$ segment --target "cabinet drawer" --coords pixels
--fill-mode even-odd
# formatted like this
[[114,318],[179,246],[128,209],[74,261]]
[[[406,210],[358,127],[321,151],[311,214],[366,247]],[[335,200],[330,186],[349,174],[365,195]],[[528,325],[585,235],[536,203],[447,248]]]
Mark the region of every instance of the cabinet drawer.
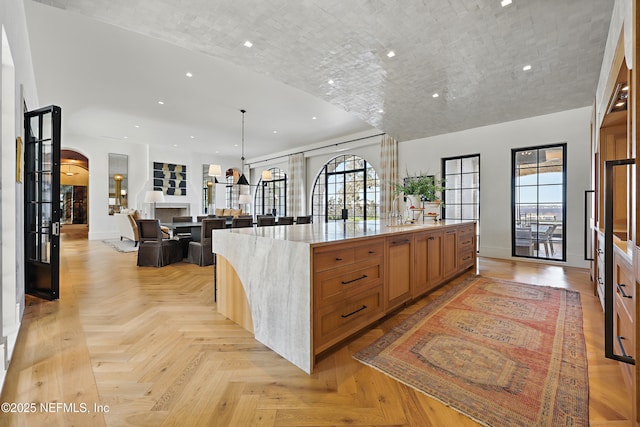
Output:
[[337,302],[346,296],[364,288],[381,284],[382,280],[382,262],[374,263],[364,262],[355,264],[335,269],[317,274],[314,283],[315,294],[317,307],[322,307],[333,302]]
[[355,261],[355,251],[353,247],[347,247],[343,248],[339,248],[322,251],[319,250],[314,253],[314,270],[317,272],[351,264]]
[[635,311],[635,282],[630,265],[622,257],[616,253],[614,253],[614,291],[617,299],[619,299],[621,303],[621,308],[622,306],[632,321],[633,320]]
[[374,288],[345,299],[341,302],[316,313],[316,321],[314,327],[314,348],[316,354],[326,349],[352,334],[360,330],[372,322],[380,318],[384,315],[383,308],[383,297],[382,286],[378,286]]
[[458,264],[459,268],[465,268],[474,264],[474,256],[475,252],[472,246],[463,250],[459,251],[458,256]]
[[614,335],[615,342],[614,344],[615,352],[619,354],[623,354],[623,349],[625,354],[635,358],[634,331],[633,323],[631,320],[621,308],[618,304],[622,304],[617,299],[615,306],[616,315],[615,316],[615,337]]
[[463,226],[458,229],[459,239],[462,240],[465,238],[469,237],[473,237],[474,233],[474,229],[473,225],[469,225],[471,226]]
[[383,240],[379,240],[367,245],[361,245],[355,247],[355,262],[361,261],[368,260],[375,258],[382,257],[384,253],[384,244]]
[[467,249],[468,248],[473,248],[474,244],[474,237],[473,233],[465,236],[458,236],[458,245],[459,251],[463,251]]

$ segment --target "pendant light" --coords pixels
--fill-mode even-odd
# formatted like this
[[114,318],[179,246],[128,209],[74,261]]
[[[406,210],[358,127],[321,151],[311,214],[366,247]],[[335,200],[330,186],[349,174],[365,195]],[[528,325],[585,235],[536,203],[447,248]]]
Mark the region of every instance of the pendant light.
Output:
[[250,184],[244,174],[244,159],[245,161],[244,152],[244,121],[246,110],[242,109],[241,108],[242,118],[242,126],[241,141],[242,145],[241,146],[242,152],[241,163],[242,165],[241,170],[241,174],[238,180],[237,184],[240,185],[244,185],[248,186]]

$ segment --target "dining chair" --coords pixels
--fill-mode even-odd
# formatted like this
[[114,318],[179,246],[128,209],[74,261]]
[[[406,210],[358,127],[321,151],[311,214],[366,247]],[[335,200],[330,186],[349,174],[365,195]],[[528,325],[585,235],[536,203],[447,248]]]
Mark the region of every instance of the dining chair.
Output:
[[224,219],[220,218],[207,218],[202,220],[202,224],[200,228],[200,234],[201,236],[199,241],[193,241],[189,242],[187,261],[190,263],[197,264],[200,266],[206,266],[215,264],[215,256],[212,252],[212,230],[226,228],[226,223]]
[[275,217],[267,215],[265,216],[258,216],[257,219],[257,225],[258,227],[267,226],[272,226],[276,225]]
[[239,217],[237,218],[233,218],[231,227],[234,228],[240,228],[251,227],[253,226],[253,222],[251,217]]
[[[190,227],[175,227],[173,234],[174,236],[185,237],[191,237],[191,231]],[[173,223],[189,223],[193,221],[193,218],[190,216],[175,216],[171,219]]]
[[285,216],[283,217],[279,217],[277,221],[277,224],[280,225],[292,225],[294,222],[294,218],[291,216]]
[[526,227],[516,227],[515,232],[515,243],[516,255],[532,256],[533,252],[534,244],[532,230],[530,226]]
[[538,233],[538,245],[543,245],[547,257],[552,257],[555,251],[553,247],[552,238],[554,232],[557,226],[556,224],[551,224],[542,234]]
[[139,239],[140,242],[138,251],[137,262],[137,266],[147,266],[162,267],[182,260],[182,252],[178,240],[168,239],[163,238],[163,233],[160,227],[160,221],[157,219],[140,219],[136,221],[138,227]]
[[206,215],[198,215],[197,218],[197,222],[201,222],[201,221],[209,216]]
[[299,224],[310,224],[311,222],[311,217],[310,215],[308,216],[298,216],[296,220],[296,223]]

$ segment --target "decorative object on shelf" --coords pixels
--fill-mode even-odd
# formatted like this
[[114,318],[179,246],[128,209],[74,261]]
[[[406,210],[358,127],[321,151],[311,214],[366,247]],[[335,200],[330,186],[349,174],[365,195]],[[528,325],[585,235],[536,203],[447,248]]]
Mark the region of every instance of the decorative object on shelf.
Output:
[[168,195],[173,195],[186,196],[187,186],[187,169],[186,165],[179,165],[167,163],[153,162],[153,185],[155,191],[161,191]]
[[249,185],[249,183],[247,179],[244,174],[244,162],[245,158],[244,153],[244,128],[245,116],[246,110],[242,109],[241,108],[242,117],[242,121],[241,144],[241,174],[239,179],[238,180],[237,185]]

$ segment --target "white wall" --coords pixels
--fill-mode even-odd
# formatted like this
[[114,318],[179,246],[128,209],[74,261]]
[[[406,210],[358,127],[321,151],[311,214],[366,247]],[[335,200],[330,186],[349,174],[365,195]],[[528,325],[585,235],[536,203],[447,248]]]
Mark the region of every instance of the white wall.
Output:
[[[591,106],[578,109],[477,128],[449,134],[403,142],[399,143],[399,173],[402,179],[408,170],[410,175],[420,172],[441,175],[441,158],[480,153],[481,163],[481,187],[480,252],[482,256],[511,259],[511,149],[567,142],[567,223],[564,228],[567,242],[567,261],[564,265],[588,267],[588,262],[584,261],[583,245],[584,221],[584,191],[590,189],[590,132]],[[380,169],[380,137],[376,136],[356,142],[335,146],[333,140],[317,144],[305,153],[306,163],[307,214],[311,213],[311,195],[316,178],[326,162],[339,155],[354,154],[363,158],[373,165],[376,170]],[[279,159],[275,153],[273,161],[254,160],[251,165],[252,184],[257,182],[262,170],[277,166],[285,172],[289,172],[286,156]],[[327,148],[319,150],[314,148],[327,144]],[[355,138],[363,135],[353,135],[343,140]]]
[[[89,159],[88,214],[89,239],[96,240],[119,237],[118,227],[114,217],[108,214],[108,194],[109,188],[108,157],[109,153],[128,154],[128,185],[129,207],[139,209],[145,218],[150,214],[150,206],[144,203],[145,192],[152,189],[152,170],[153,162],[162,162],[187,165],[187,196],[165,196],[165,202],[189,203],[192,217],[203,213],[202,198],[202,164],[216,163],[222,165],[222,170],[236,165],[241,160],[223,158],[210,153],[197,153],[176,149],[164,149],[129,139],[123,142],[85,137],[77,135],[62,134],[62,148],[76,151],[84,155]],[[224,193],[219,186],[217,196],[224,200]]]
[[[10,359],[24,308],[24,240],[23,185],[15,181],[16,137],[20,136],[24,141],[23,128],[22,103],[23,96],[28,108],[34,109],[39,107],[29,44],[23,0],[1,0],[0,5],[0,25],[5,31],[13,63],[13,70],[5,82],[5,70],[0,74],[0,86],[2,91],[12,91],[6,99],[12,99],[13,106],[2,105],[3,115],[7,113],[6,108],[13,117],[3,119],[0,123],[0,131],[2,148],[0,152],[0,160],[2,171],[2,191],[0,195],[0,219],[3,223],[0,232],[0,238],[2,255],[10,253],[15,257],[7,264],[0,264],[0,277],[2,277],[2,295],[10,297],[10,301],[2,301],[2,334],[0,338],[0,385],[3,383],[6,371],[6,361]],[[10,227],[3,226],[6,221],[11,221]],[[3,54],[6,48],[0,47]]]
[[584,191],[590,189],[590,131],[591,107],[578,109],[489,126],[433,137],[399,143],[399,167],[402,176],[404,170],[429,172],[441,174],[441,158],[470,154],[480,154],[481,163],[480,232],[480,256],[511,259],[511,149],[567,142],[567,221],[565,228],[567,247],[567,265],[585,267],[589,265],[583,258],[584,208]]

